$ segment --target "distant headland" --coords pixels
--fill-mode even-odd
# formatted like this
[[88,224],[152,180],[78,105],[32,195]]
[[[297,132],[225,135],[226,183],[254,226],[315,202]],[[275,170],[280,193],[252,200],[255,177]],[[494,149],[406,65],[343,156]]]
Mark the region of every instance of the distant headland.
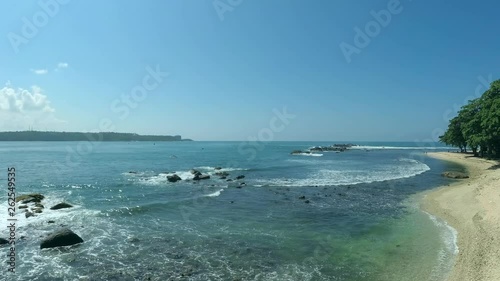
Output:
[[33,131],[20,131],[0,132],[0,141],[90,141],[155,141],[193,141],[190,139],[184,139],[179,135],[172,136],[166,135],[141,135],[133,133],[100,132],[99,133],[69,132],[38,131]]

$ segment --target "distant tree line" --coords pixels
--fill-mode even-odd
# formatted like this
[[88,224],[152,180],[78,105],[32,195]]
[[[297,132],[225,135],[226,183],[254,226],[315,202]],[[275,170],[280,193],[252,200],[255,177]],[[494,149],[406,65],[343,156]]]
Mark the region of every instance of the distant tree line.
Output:
[[443,136],[440,136],[440,142],[460,148],[461,152],[467,152],[468,147],[473,152],[475,156],[488,157],[500,157],[500,79],[492,82],[489,89],[480,97],[469,101],[468,104],[462,107],[457,116],[451,119],[447,130]]
[[37,131],[18,131],[14,132],[0,132],[0,141],[90,141],[163,141],[180,141],[184,140],[179,135],[173,136],[149,135],[142,135],[131,133],[116,133],[110,132],[94,133],[72,132],[59,132]]

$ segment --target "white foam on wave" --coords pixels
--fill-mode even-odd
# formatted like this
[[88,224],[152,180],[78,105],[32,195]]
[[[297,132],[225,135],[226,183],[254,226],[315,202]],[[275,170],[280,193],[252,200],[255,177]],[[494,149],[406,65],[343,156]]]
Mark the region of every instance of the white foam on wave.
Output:
[[221,192],[225,189],[221,189],[215,192],[210,194],[204,195],[204,197],[216,197],[220,196]]
[[[167,177],[175,174],[179,176],[183,181],[188,180],[193,180],[195,175],[191,173],[191,170],[186,171],[178,171],[166,173],[162,173],[156,174],[142,172],[134,173],[122,173],[133,180],[146,185],[155,185],[153,186],[169,184]],[[212,177],[217,177],[216,173],[223,172],[240,171],[244,171],[249,169],[239,168],[229,168],[215,169],[215,167],[205,166],[193,168],[196,170],[200,171],[202,174],[211,176]]]
[[315,153],[295,153],[291,155],[307,156],[318,157],[324,156],[322,155],[324,154]]
[[235,171],[240,171],[249,170],[245,168],[241,168],[221,167],[221,169],[216,170],[217,167],[207,166],[201,166],[199,167],[195,167],[195,169],[204,170],[208,170],[208,171],[212,170],[217,171],[228,171],[226,172]]
[[430,167],[425,164],[409,158],[410,161],[402,161],[406,164],[399,163],[395,165],[385,165],[381,166],[376,170],[369,171],[361,170],[342,170],[322,169],[314,172],[302,179],[293,179],[277,178],[269,180],[257,180],[257,184],[267,186],[286,186],[290,187],[313,186],[332,186],[354,184],[378,182],[412,177],[423,173],[430,170]]
[[459,254],[458,239],[458,232],[445,221],[425,211],[421,210],[424,214],[425,213],[439,230],[441,241],[445,242],[444,243],[444,249],[439,249],[437,263],[433,269],[432,274],[435,280],[441,280],[443,276],[443,272],[449,272],[453,265],[453,259],[449,257],[452,255],[455,257]]
[[[25,218],[24,210],[16,210],[16,234],[17,238],[25,236],[24,240],[18,241],[17,252],[19,263],[16,270],[20,279],[11,280],[30,280],[42,275],[53,279],[68,278],[73,279],[77,277],[75,270],[67,261],[72,259],[87,258],[94,256],[120,256],[123,251],[121,243],[114,247],[110,247],[110,241],[117,242],[124,241],[130,236],[130,232],[122,227],[118,227],[108,218],[104,217],[100,211],[87,209],[73,199],[69,199],[72,190],[61,192],[44,192],[45,198],[41,201],[45,208],[41,214],[37,214],[33,217]],[[41,238],[60,228],[62,225],[67,226],[80,236],[85,242],[74,247],[70,250],[58,249],[39,250],[39,245]],[[50,210],[50,207],[61,202],[68,202],[72,204],[72,208],[56,210]],[[7,221],[6,215],[1,211],[0,216],[1,221]],[[0,237],[6,236],[3,228]],[[48,221],[56,221],[50,225]],[[6,203],[1,206],[6,208]]]
[[452,149],[454,148],[446,147],[423,147],[419,146],[411,147],[406,147],[386,146],[354,146],[349,149],[360,150],[447,150]]
[[458,233],[456,229],[449,225],[446,221],[442,220],[431,214],[422,210],[425,214],[427,214],[433,223],[441,229],[445,229],[446,231],[442,234],[442,238],[446,245],[448,250],[454,254],[454,255],[458,255],[459,251],[458,242]]

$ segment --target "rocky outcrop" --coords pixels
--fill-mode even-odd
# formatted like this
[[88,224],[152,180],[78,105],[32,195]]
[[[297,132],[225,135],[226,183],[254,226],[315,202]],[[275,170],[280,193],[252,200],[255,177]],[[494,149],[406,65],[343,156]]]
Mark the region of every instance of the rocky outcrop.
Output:
[[448,171],[441,174],[443,175],[441,176],[454,179],[466,179],[470,177],[466,174],[461,172]]
[[58,247],[65,246],[69,246],[85,242],[83,241],[84,240],[68,228],[63,228],[51,234],[47,237],[43,239],[40,245],[40,249]]
[[33,203],[39,203],[45,198],[43,195],[39,194],[27,194],[25,195],[21,195],[16,197],[16,202],[22,202],[22,204]]
[[203,175],[202,174],[200,171],[192,169],[191,171],[190,169],[191,174],[193,174],[195,176]]
[[176,183],[175,182],[183,180],[176,174],[173,175],[169,176],[167,176],[167,180],[170,182]]
[[214,174],[221,177],[225,177],[229,176],[229,173],[225,171],[221,171],[223,172],[217,172]]
[[210,179],[210,176],[209,175],[205,175],[199,174],[201,175],[194,175],[196,176],[192,179],[195,180],[205,180]]
[[49,209],[53,210],[57,210],[66,208],[70,208],[73,207],[73,206],[67,203],[64,202],[57,204]]

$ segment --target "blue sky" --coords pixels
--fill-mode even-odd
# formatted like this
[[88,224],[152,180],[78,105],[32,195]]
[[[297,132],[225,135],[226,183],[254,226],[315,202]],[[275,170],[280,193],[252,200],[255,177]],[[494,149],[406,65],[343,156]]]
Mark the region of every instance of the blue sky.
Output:
[[[90,1],[60,0],[24,1],[7,0],[0,2],[0,130],[22,130],[31,127],[42,130],[89,131],[111,128],[115,131],[148,134],[177,134],[197,140],[244,140],[265,135],[272,128],[272,140],[379,140],[410,141],[430,139],[447,126],[447,112],[454,111],[482,85],[478,77],[488,80],[500,78],[500,37],[495,32],[500,25],[499,1],[425,1],[421,0],[311,1],[220,0],[214,1]],[[169,73],[158,80],[151,80],[144,96],[125,104],[121,98],[141,88],[152,72]],[[275,131],[270,122],[282,108],[295,117]],[[355,45],[356,27],[366,34],[367,25],[371,29],[368,44]],[[348,60],[339,46],[343,43],[358,49]],[[378,13],[391,16],[374,25],[372,11]]]

